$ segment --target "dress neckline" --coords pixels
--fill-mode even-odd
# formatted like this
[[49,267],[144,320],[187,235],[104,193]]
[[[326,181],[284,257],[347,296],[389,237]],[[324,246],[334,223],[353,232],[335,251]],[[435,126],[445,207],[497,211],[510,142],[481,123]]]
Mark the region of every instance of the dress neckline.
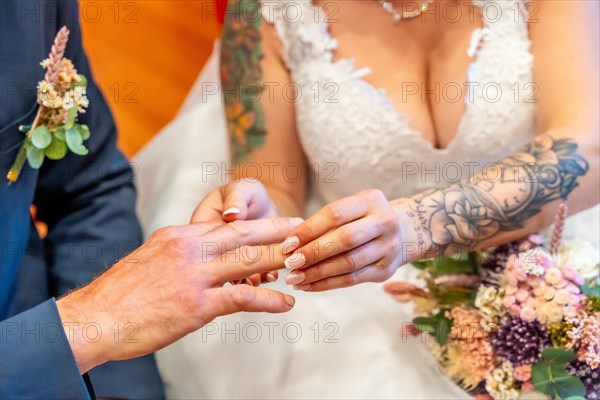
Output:
[[[396,119],[401,120],[406,127],[402,134],[413,136],[427,147],[430,151],[442,154],[450,151],[458,141],[459,137],[463,135],[467,115],[474,103],[473,98],[466,102],[465,110],[460,118],[456,132],[445,148],[436,147],[432,142],[425,139],[420,131],[413,129],[410,125],[410,114],[398,111],[392,99],[388,96],[385,88],[375,85],[363,78],[373,70],[369,67],[356,67],[354,58],[350,57],[342,58],[333,61],[333,51],[337,50],[338,46],[338,42],[332,34],[330,25],[324,8],[314,0],[310,0],[311,4],[316,7],[321,15],[318,19],[323,21],[326,29],[326,33],[336,44],[334,48],[329,50],[331,54],[330,61],[333,66],[351,63],[355,78],[361,81],[366,86],[378,94],[388,104]],[[469,75],[469,70],[478,68],[480,50],[483,46],[483,34],[487,28],[487,22],[482,12],[483,27],[474,28],[469,42],[470,44],[466,51],[468,55],[474,59],[468,66],[466,82],[470,82]],[[473,4],[479,7],[478,2],[474,1]],[[465,101],[469,98],[465,96]]]

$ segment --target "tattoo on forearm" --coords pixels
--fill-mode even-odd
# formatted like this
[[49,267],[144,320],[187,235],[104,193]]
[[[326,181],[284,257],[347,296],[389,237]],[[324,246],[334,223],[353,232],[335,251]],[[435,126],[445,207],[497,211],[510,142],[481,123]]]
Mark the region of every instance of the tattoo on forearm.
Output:
[[432,247],[444,251],[450,244],[471,247],[501,232],[512,231],[522,228],[531,217],[539,213],[545,204],[560,199],[565,199],[578,184],[577,179],[587,173],[589,166],[587,162],[577,151],[577,144],[568,139],[553,140],[549,135],[540,135],[516,153],[485,169],[467,182],[456,184],[441,190],[432,190],[415,197],[411,215],[419,221],[415,229],[421,246],[430,243]]
[[253,149],[263,144],[265,135],[264,113],[258,100],[263,89],[261,62],[262,57],[260,27],[261,19],[260,12],[260,2],[256,0],[238,0],[230,3],[222,34],[222,42],[220,66],[223,96],[225,104],[228,129],[233,159],[240,162],[249,155]]

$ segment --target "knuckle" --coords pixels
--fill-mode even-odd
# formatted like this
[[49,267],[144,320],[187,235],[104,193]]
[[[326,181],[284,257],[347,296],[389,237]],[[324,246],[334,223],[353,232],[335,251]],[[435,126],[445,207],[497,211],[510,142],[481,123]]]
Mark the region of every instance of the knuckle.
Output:
[[352,247],[355,243],[355,235],[353,231],[349,229],[341,229],[339,233],[339,241],[342,246],[347,247]]
[[158,229],[150,236],[154,237],[160,240],[171,240],[177,237],[177,234],[178,228],[174,226],[167,226]]
[[236,220],[226,225],[228,229],[230,229],[234,234],[237,239],[241,240],[245,240],[247,239],[249,235],[249,231],[244,223],[244,221]]
[[329,216],[329,218],[335,223],[333,224],[339,225],[343,220],[343,216],[342,212],[338,206],[334,203],[332,203],[326,206],[326,212]]
[[397,255],[400,251],[401,246],[399,241],[398,240],[394,240],[389,244],[388,253],[388,254]]
[[379,223],[383,228],[386,232],[394,232],[398,230],[400,225],[399,217],[393,211],[389,211],[382,215]]
[[374,188],[370,188],[363,191],[362,194],[369,199],[376,201],[387,201],[387,199],[384,193],[379,189]]
[[358,282],[358,275],[356,271],[351,273],[350,273],[345,276],[344,283],[347,286],[352,286],[357,284]]
[[175,238],[171,239],[167,242],[168,248],[171,251],[175,254],[181,256],[190,252],[192,248],[192,241],[187,238]]
[[346,264],[350,267],[350,271],[354,271],[358,270],[361,266],[361,258],[359,253],[357,252],[348,252],[345,257],[346,259]]
[[246,285],[237,285],[235,290],[230,293],[230,302],[234,305],[236,309],[244,309],[247,305],[252,303],[255,297],[255,293],[250,286]]

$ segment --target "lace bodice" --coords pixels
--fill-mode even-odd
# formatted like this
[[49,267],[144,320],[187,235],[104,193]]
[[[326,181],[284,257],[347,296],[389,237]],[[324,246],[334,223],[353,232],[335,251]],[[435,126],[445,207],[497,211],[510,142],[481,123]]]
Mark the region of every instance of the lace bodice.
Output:
[[465,179],[474,172],[514,151],[536,134],[532,59],[524,0],[495,2],[491,8],[486,1],[476,2],[482,12],[483,26],[473,31],[470,46],[465,51],[473,60],[469,67],[466,102],[466,109],[454,138],[446,149],[437,149],[409,127],[409,116],[396,112],[384,89],[377,89],[362,78],[371,71],[367,68],[356,69],[352,59],[342,59],[334,62],[332,53],[337,47],[337,40],[330,36],[326,13],[310,1],[294,1],[293,13],[285,0],[263,2],[263,16],[274,25],[282,44],[282,56],[294,82],[299,88],[295,106],[297,127],[303,147],[313,171],[312,188],[321,205],[369,187],[380,188],[390,199],[414,194],[420,191]]

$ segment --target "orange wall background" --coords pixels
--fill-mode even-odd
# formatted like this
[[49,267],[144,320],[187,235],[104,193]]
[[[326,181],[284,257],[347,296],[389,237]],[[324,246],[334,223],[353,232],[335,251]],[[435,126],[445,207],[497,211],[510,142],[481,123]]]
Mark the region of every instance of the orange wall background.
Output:
[[95,78],[111,107],[118,127],[120,148],[130,157],[134,154],[166,124],[173,118],[212,50],[212,45],[220,29],[213,0],[167,0],[107,1],[80,0],[80,6],[84,45],[93,69]]

